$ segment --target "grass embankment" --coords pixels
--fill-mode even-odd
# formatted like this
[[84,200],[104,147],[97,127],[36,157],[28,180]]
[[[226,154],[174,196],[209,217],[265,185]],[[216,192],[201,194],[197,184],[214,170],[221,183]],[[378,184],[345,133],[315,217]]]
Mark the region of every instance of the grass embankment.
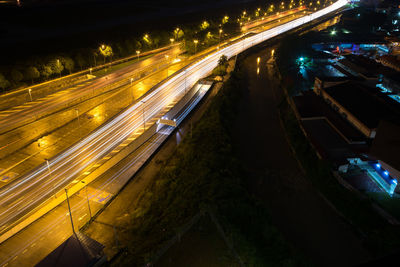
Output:
[[282,120],[288,137],[297,157],[305,171],[307,176],[313,184],[335,207],[358,231],[368,249],[377,255],[382,255],[400,246],[400,231],[399,227],[393,226],[388,223],[373,210],[372,203],[368,198],[362,199],[353,193],[341,186],[332,173],[330,164],[327,162],[318,158],[315,153],[309,142],[301,130],[293,111],[286,101],[283,101],[280,108]]
[[233,153],[231,137],[232,127],[237,111],[237,103],[241,93],[241,89],[245,82],[239,64],[229,79],[223,86],[193,130],[193,135],[185,137],[169,160],[161,170],[158,177],[142,195],[133,217],[130,232],[132,238],[125,251],[112,263],[116,265],[141,265],[151,260],[152,256],[163,244],[177,233],[180,227],[186,223],[202,209],[211,209],[217,217],[238,254],[246,266],[291,266],[302,262],[287,244],[281,235],[271,223],[265,208],[250,197],[242,183],[242,179],[246,177]]

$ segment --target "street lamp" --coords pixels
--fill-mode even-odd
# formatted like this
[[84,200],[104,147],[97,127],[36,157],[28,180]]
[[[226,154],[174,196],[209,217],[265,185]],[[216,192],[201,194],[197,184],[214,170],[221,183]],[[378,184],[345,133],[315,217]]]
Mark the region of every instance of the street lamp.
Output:
[[31,93],[32,90],[30,89],[28,89],[28,92],[30,97],[31,103],[33,101]]
[[91,76],[92,72],[92,68],[89,68],[90,74]]
[[185,94],[186,94],[187,80],[187,70],[186,69],[184,70],[185,74],[185,84],[184,82]]
[[180,28],[179,30],[178,26],[175,30],[175,39],[178,40]]
[[75,235],[75,231],[73,222],[71,210],[69,201],[68,192],[68,191],[65,187],[66,198],[68,206],[69,213],[71,222],[72,230]]
[[79,133],[80,137],[82,137],[81,130],[81,128],[79,116],[79,110],[77,107],[75,110],[78,122],[79,129]]
[[137,57],[138,62],[139,60],[140,51],[138,50],[136,51]]
[[[52,174],[51,175],[50,165],[48,159],[44,159],[46,160],[47,168],[49,173],[49,177],[51,180]],[[55,185],[53,185],[53,193],[55,198],[56,198]]]
[[90,205],[89,198],[88,199],[87,184],[86,185],[85,181],[81,181],[81,183],[83,183],[85,187],[86,195],[86,196],[88,207],[90,218],[91,219],[92,217]]
[[143,132],[145,132],[145,105],[144,105],[146,102],[142,100],[140,101],[143,105],[143,123],[144,127]]
[[165,56],[167,63],[167,78],[168,76],[169,65],[168,61],[169,55],[165,55]]
[[[106,45],[102,44],[99,49],[101,54],[103,55],[103,65],[105,65],[105,55],[104,51],[106,47],[104,46]],[[106,71],[105,68],[104,71]]]
[[[56,60],[58,68],[60,68],[60,60],[58,59]],[[60,77],[61,79],[61,69],[59,73]]]
[[198,40],[194,40],[195,48],[195,55],[197,51],[197,48]]
[[223,31],[222,29],[219,29],[219,42],[218,47],[219,49],[221,39],[221,35]]

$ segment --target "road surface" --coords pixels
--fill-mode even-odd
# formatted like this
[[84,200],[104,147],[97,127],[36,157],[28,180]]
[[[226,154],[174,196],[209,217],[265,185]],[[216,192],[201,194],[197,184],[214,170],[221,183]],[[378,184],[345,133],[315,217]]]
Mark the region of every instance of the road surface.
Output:
[[0,230],[5,233],[25,216],[47,200],[52,199],[56,193],[63,194],[63,189],[85,178],[93,169],[99,167],[106,162],[114,158],[126,143],[134,139],[158,121],[185,93],[187,89],[191,88],[196,81],[210,73],[216,66],[221,55],[232,57],[245,50],[264,41],[318,18],[347,4],[346,0],[340,0],[330,6],[314,13],[251,36],[225,45],[218,50],[213,51],[183,69],[148,92],[130,107],[83,139],[79,142],[50,160],[49,165],[43,164],[30,173],[20,178],[0,189]]

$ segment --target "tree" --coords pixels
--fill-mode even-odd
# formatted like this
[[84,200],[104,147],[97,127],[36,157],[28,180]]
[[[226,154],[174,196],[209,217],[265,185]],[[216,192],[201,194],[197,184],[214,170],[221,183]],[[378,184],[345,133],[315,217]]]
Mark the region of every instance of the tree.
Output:
[[7,89],[10,85],[10,82],[5,78],[3,74],[0,73],[0,88],[3,90]]
[[15,69],[14,68],[11,72],[11,77],[13,81],[17,84],[18,83],[23,79],[23,75],[19,70]]
[[220,66],[224,66],[228,63],[228,59],[226,55],[222,55],[218,61],[218,65]]
[[45,79],[49,79],[47,78],[50,77],[53,73],[52,68],[50,66],[46,65],[44,65],[41,70],[40,72],[41,76],[45,78]]
[[69,74],[71,74],[74,69],[74,64],[75,64],[73,60],[69,57],[64,57],[63,59],[62,57],[62,61],[61,59],[63,66],[64,64],[65,69],[69,71]]
[[[143,46],[141,42],[137,40],[135,42],[135,50],[139,50],[142,49]],[[133,53],[134,53],[134,51],[130,52]]]
[[[136,40],[125,40],[123,44],[122,48],[124,52],[123,54],[126,56],[127,55],[133,54],[135,50],[135,46],[137,42]],[[141,46],[140,42],[139,41],[140,46]],[[140,47],[139,48],[138,50],[140,50]]]
[[102,45],[99,47],[99,51],[101,55],[102,53],[104,60],[104,65],[105,63],[105,58],[108,57],[112,57],[113,53],[113,51],[111,47],[111,46],[106,45]]
[[175,40],[177,40],[181,39],[184,35],[184,33],[182,29],[178,28],[176,28],[173,33]]
[[93,55],[94,64],[95,68],[97,66],[97,62],[96,59],[98,55],[98,54],[97,50],[93,49],[91,52],[92,56]]
[[160,38],[157,36],[156,35],[153,39],[153,42],[152,43],[154,48],[158,48],[160,42]]
[[31,66],[27,68],[25,72],[25,78],[32,81],[31,82],[33,85],[33,80],[34,80],[40,77],[40,73],[36,67]]
[[81,71],[84,68],[82,67],[86,65],[86,62],[84,58],[81,53],[78,53],[75,57],[75,61],[79,66]]
[[222,20],[222,24],[226,24],[229,20],[229,16],[224,16]]
[[201,25],[200,26],[201,31],[202,30],[206,30],[210,25],[207,21],[203,21]]
[[55,73],[60,75],[60,77],[63,70],[64,70],[64,66],[63,65],[59,59],[54,59],[49,62],[49,66],[51,67],[52,73]]

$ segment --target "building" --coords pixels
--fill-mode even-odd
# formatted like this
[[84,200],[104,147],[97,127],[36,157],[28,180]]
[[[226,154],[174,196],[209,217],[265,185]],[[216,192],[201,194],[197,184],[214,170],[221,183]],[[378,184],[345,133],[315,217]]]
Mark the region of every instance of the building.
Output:
[[400,180],[400,158],[399,154],[400,150],[400,125],[396,124],[386,121],[381,121],[378,127],[377,132],[376,138],[374,139],[369,153],[371,157],[377,160],[382,168],[388,171],[389,175],[395,179]]
[[386,87],[386,90],[391,90],[389,91],[396,94],[400,94],[400,75],[392,75],[388,76],[384,76],[382,80],[382,84],[385,89]]
[[388,36],[384,38],[388,43],[388,45],[390,49],[390,54],[393,55],[397,56],[400,55],[400,38],[398,37],[392,36]]
[[358,82],[349,81],[329,87],[322,88],[320,87],[315,87],[314,92],[321,97],[327,103],[339,114],[348,121],[368,138],[374,138],[375,136],[378,125],[381,120],[385,120],[400,123],[400,104],[393,99],[381,92],[378,88],[370,87]]
[[397,71],[400,71],[400,60],[398,57],[391,55],[384,55],[378,58],[377,57],[377,61],[381,63],[381,64],[391,68]]
[[296,107],[296,114],[303,130],[316,151],[319,157],[329,160],[339,170],[347,166],[347,158],[355,157],[360,153],[368,152],[368,147],[366,142],[367,138],[331,107],[312,91],[305,91],[300,95],[293,97],[293,102]]
[[391,75],[395,73],[395,71],[380,64],[375,61],[368,58],[364,56],[348,55],[345,58],[337,62],[337,65],[352,75],[352,76],[359,77],[368,81],[377,82],[383,75]]

